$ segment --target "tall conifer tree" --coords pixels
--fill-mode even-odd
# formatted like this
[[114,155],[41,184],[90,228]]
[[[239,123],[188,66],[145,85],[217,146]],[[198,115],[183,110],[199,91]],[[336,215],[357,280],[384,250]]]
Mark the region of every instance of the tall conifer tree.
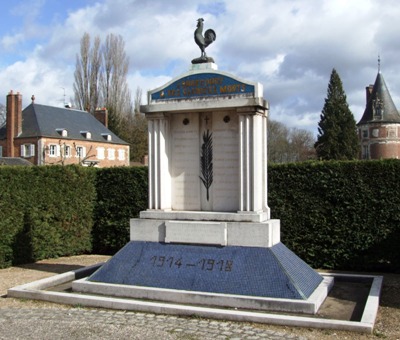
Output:
[[320,117],[321,119],[318,125],[318,135],[315,147],[318,158],[322,160],[348,160],[358,158],[359,152],[359,144],[356,129],[356,123],[353,115],[349,108],[343,88],[341,80],[335,69],[333,69],[331,75],[324,106]]

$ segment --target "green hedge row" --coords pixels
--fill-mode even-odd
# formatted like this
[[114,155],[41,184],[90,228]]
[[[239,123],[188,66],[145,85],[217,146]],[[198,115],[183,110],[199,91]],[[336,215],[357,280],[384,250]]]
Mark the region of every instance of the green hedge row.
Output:
[[113,168],[97,169],[96,184],[97,200],[94,209],[93,244],[93,252],[100,254],[113,254],[124,246],[129,240],[130,218],[139,217],[139,212],[146,209],[148,205],[148,173],[146,167],[120,168]]
[[27,263],[47,258],[87,253],[113,254],[129,241],[129,218],[138,217],[140,211],[147,208],[147,168],[111,168],[97,169],[72,166],[26,167],[11,167],[1,166],[0,171],[0,269],[14,264]]
[[[281,219],[281,241],[314,268],[400,271],[400,161],[391,161],[317,162],[296,163],[269,166],[268,182],[268,197],[272,218]],[[0,167],[0,267],[52,257],[86,253],[91,251],[103,254],[113,254],[129,241],[129,218],[138,217],[139,211],[147,209],[147,168],[119,168],[93,169],[78,167],[53,167]]]
[[94,173],[78,167],[1,167],[0,174],[0,268],[15,264],[31,262],[40,259],[65,255],[79,254],[91,251],[92,208],[96,199],[96,193],[92,184],[94,180]]
[[269,167],[269,202],[272,218],[281,219],[281,241],[313,267],[322,268],[362,270],[382,270],[399,271],[400,246],[400,161],[394,160],[383,161],[323,162],[312,162],[289,164]]

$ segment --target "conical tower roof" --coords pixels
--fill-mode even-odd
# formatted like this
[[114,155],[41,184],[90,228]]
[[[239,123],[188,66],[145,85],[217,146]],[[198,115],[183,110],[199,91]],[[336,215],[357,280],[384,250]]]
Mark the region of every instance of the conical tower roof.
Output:
[[368,101],[363,115],[361,119],[357,124],[358,125],[376,121],[379,122],[400,123],[400,115],[392,99],[385,82],[381,72],[378,72],[371,94],[368,97]]

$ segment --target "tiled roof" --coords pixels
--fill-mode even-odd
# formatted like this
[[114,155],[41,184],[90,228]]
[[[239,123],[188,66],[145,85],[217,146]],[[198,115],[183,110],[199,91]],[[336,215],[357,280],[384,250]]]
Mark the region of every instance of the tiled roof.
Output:
[[[372,92],[370,96],[363,115],[361,119],[357,124],[357,125],[375,121],[383,122],[387,122],[400,123],[400,115],[392,99],[383,77],[379,71],[372,89]],[[376,112],[381,108],[381,114]]]
[[[85,111],[59,107],[55,107],[32,103],[23,110],[22,115],[22,133],[16,138],[39,137],[46,137],[61,138],[60,130],[67,130],[68,134],[64,139],[83,140],[88,140],[83,132],[85,131],[90,132],[91,136],[90,140],[100,142],[105,142],[117,144],[128,144],[121,139],[107,128],[91,114]],[[0,139],[6,138],[5,126],[0,129]],[[105,136],[110,134],[112,140],[108,141]]]
[[16,166],[33,166],[33,164],[27,160],[22,158],[16,157],[0,157],[0,167],[1,165]]

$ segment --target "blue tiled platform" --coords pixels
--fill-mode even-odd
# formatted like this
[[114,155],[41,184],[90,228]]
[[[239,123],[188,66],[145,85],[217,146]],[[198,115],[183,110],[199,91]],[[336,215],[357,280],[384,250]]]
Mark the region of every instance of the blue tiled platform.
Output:
[[321,276],[284,245],[279,243],[269,248],[230,246],[226,247],[174,244],[168,244],[152,242],[131,241],[98,270],[89,277],[88,281],[107,283],[204,292],[276,298],[304,300],[308,298],[323,280]]

